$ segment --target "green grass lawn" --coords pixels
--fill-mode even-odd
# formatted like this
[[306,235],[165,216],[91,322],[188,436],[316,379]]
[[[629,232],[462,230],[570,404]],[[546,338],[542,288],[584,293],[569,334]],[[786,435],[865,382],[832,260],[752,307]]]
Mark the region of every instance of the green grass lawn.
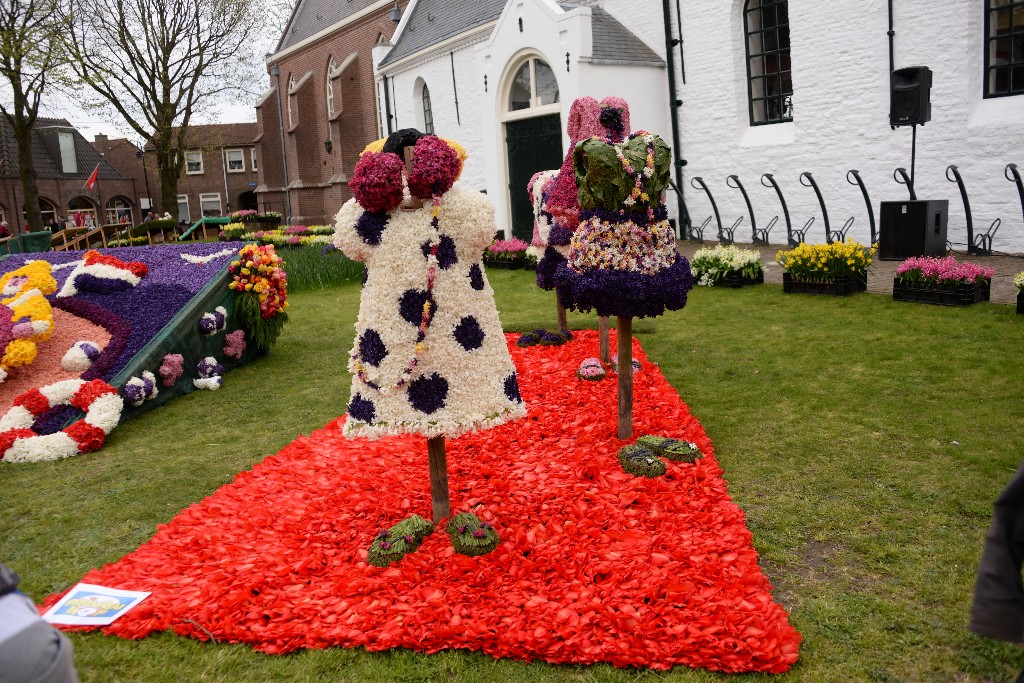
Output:
[[[946,681],[958,683],[1011,680],[1024,663],[1024,651],[970,635],[966,629],[976,568],[995,497],[1012,475],[1024,451],[1024,373],[1020,360],[1024,319],[1007,306],[980,304],[965,310],[895,302],[869,293],[845,299],[782,294],[780,287],[767,285],[738,290],[698,289],[684,311],[634,323],[634,333],[713,438],[733,498],[746,512],[763,568],[804,639],[799,663],[786,676],[742,676],[749,681]],[[116,429],[102,452],[60,462],[0,467],[5,513],[0,519],[0,558],[20,571],[25,589],[37,601],[76,582],[87,570],[116,560],[150,538],[157,526],[297,437],[320,427],[343,411],[348,397],[347,359],[359,297],[358,284],[293,294],[290,321],[271,356],[228,374],[220,391],[189,394]],[[244,646],[202,643],[166,634],[138,641],[75,633],[76,662],[83,681],[716,681],[730,677],[680,668],[669,673],[520,663],[457,651],[425,656],[402,650],[376,654],[338,648],[279,657],[261,655]],[[489,273],[507,331],[555,325],[554,296],[532,286],[532,272],[496,271]],[[596,326],[596,317],[569,314],[572,327]]]

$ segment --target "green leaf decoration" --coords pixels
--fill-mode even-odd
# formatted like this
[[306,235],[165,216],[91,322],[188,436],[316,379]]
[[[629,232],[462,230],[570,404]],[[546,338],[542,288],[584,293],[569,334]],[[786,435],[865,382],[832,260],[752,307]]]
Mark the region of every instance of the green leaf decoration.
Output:
[[621,150],[623,155],[635,171],[641,174],[646,165],[647,145],[642,136],[631,137],[618,144],[612,144],[595,137],[579,142],[573,151],[573,165],[578,188],[578,201],[582,209],[596,209],[617,210],[624,208],[634,211],[645,211],[651,204],[657,204],[669,181],[671,166],[671,148],[656,134],[652,143],[654,147],[654,170],[650,178],[641,175],[641,187],[649,196],[650,202],[638,202],[630,207],[623,206],[623,202],[629,197],[635,185],[635,179],[624,170],[616,154],[616,149]]
[[246,333],[247,338],[253,341],[262,352],[269,352],[276,341],[288,319],[287,313],[282,310],[268,318],[261,317],[259,298],[258,294],[251,292],[241,292],[236,295],[235,304],[235,310],[239,321]]

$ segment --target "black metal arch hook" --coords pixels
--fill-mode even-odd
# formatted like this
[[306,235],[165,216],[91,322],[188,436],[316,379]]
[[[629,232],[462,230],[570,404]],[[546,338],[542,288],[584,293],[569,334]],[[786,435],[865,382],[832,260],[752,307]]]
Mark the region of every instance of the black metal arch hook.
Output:
[[1004,169],[1004,175],[1008,181],[1014,182],[1017,188],[1021,203],[1022,213],[1024,215],[1024,182],[1016,164],[1014,163],[1008,163]]
[[864,199],[868,215],[870,227],[871,245],[875,244],[877,240],[875,217],[868,192],[858,170],[850,169],[846,176],[848,183],[859,186]]
[[907,186],[909,194],[909,200],[914,201],[917,199],[912,179],[910,177],[907,173],[906,169],[902,167],[895,168],[895,170],[893,175],[894,179],[898,184],[902,184]]
[[700,176],[694,176],[690,182],[693,188],[702,190],[706,193],[712,206],[714,213],[718,229],[718,235],[721,235],[723,229],[719,211],[717,205],[709,188]]
[[736,174],[727,176],[726,182],[727,186],[739,189],[742,194],[747,207],[751,223],[752,235],[752,244],[767,244],[767,239],[763,240],[759,238],[754,211],[747,192]]
[[[812,187],[817,197],[822,213],[823,220],[825,225],[826,242],[830,244],[832,243],[829,219],[826,205],[817,183],[810,172],[802,172],[799,177],[800,183],[806,187]],[[807,182],[803,182],[806,176]]]
[[[793,230],[790,216],[787,204],[785,200],[781,189],[771,173],[765,173],[760,178],[761,184],[766,187],[770,187],[774,188],[782,206],[784,217],[786,222],[787,240],[787,244],[792,247],[797,244],[793,238]],[[766,178],[768,182],[765,182]]]

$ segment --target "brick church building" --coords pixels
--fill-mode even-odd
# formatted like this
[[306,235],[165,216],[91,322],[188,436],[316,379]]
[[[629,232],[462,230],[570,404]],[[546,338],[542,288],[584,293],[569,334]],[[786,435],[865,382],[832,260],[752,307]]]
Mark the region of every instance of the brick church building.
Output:
[[375,81],[372,54],[375,46],[388,46],[407,0],[349,0],[340,3],[327,0],[305,0],[297,3],[276,49],[265,59],[271,87],[257,104],[256,156],[261,160],[255,193],[260,209],[280,211],[291,224],[327,224],[351,194],[347,185],[359,153],[367,143],[379,137],[382,129]]

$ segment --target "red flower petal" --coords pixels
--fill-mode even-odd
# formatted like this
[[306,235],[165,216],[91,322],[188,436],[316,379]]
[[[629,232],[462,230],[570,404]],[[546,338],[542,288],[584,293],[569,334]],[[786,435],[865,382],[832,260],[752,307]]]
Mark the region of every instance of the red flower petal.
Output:
[[596,354],[597,333],[581,332],[566,346],[520,348],[508,340],[530,415],[523,420],[448,441],[448,474],[453,512],[470,511],[494,525],[502,540],[496,551],[473,559],[454,553],[447,534],[437,529],[418,550],[384,570],[366,564],[366,549],[377,532],[414,513],[430,518],[431,506],[425,439],[408,435],[372,442],[344,439],[340,419],[294,442],[160,527],[150,541],[115,564],[87,573],[83,581],[154,593],[104,631],[135,639],[167,628],[199,639],[250,643],[260,651],[273,654],[330,646],[361,647],[373,651],[402,646],[427,653],[462,647],[496,656],[561,663],[607,663],[665,669],[679,664],[731,672],[786,672],[797,659],[800,639],[759,568],[742,512],[729,498],[710,440],[673,389],[634,341],[634,354],[645,366],[634,382],[635,431],[695,441],[706,456],[692,464],[669,462],[667,476],[650,480],[624,474],[616,459],[616,381],[586,382],[574,377],[581,360]]
[[23,393],[14,400],[13,405],[24,407],[34,415],[38,416],[50,409],[49,401],[36,387]]

